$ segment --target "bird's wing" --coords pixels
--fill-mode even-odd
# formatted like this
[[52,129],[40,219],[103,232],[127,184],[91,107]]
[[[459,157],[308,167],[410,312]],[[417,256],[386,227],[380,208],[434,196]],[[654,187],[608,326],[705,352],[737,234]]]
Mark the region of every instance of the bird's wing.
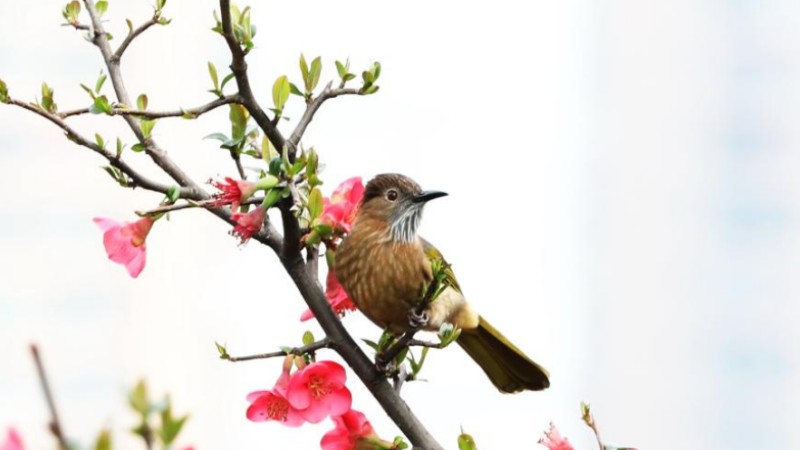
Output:
[[423,246],[423,250],[427,258],[431,261],[438,259],[444,263],[444,272],[446,277],[445,281],[457,291],[462,292],[451,266],[447,262],[439,250],[429,242],[421,237],[420,239]]

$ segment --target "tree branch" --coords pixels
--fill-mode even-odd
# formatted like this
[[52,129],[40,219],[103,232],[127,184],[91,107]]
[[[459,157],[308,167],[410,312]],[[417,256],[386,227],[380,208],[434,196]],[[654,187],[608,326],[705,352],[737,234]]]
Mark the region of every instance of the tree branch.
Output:
[[[206,104],[193,108],[168,111],[155,111],[132,109],[124,107],[114,107],[108,115],[111,116],[134,116],[140,118],[151,119],[156,119],[174,117],[181,117],[196,118],[221,106],[233,103],[241,103],[241,99],[237,94],[216,99]],[[63,119],[74,116],[90,113],[90,108],[83,108],[57,113],[56,115]]]
[[333,82],[331,81],[325,87],[321,93],[312,101],[308,104],[306,110],[292,133],[287,143],[289,155],[292,160],[301,139],[311,121],[316,113],[325,101],[343,95],[361,95],[357,89],[347,88],[342,88],[332,89],[331,87]]
[[36,367],[41,386],[51,415],[50,430],[57,439],[59,446],[59,450],[66,450],[69,448],[61,424],[53,396],[39,352],[38,348],[35,344],[31,344],[30,348]]
[[242,103],[276,149],[281,152],[286,144],[285,138],[283,136],[256,100],[249,81],[244,51],[234,37],[230,9],[230,0],[220,0],[221,18],[223,30],[222,34],[231,52],[232,60],[230,67],[236,80],[239,93],[243,99]]
[[[169,185],[156,182],[142,175],[120,158],[91,141],[77,132],[56,115],[52,114],[37,106],[8,97],[8,104],[17,106],[32,112],[48,120],[53,123],[64,131],[68,139],[79,145],[90,149],[107,160],[111,166],[119,169],[133,181],[133,187],[140,187],[144,189],[166,194],[170,188]],[[182,188],[180,192],[180,198],[196,199],[198,194],[189,188]]]
[[388,415],[415,446],[427,450],[439,450],[443,448],[428,431],[381,373],[377,371],[374,365],[346,330],[331,309],[316,279],[309,274],[302,259],[299,257],[288,260],[281,260],[284,266],[331,342],[331,346],[337,351],[366,386]]
[[154,25],[158,23],[159,18],[157,14],[154,14],[152,18],[134,30],[129,33],[122,42],[116,51],[111,57],[115,63],[119,63],[123,54],[126,50],[133,40],[149,28]]
[[[92,41],[99,49],[103,57],[105,64],[119,103],[130,106],[131,102],[120,70],[119,61],[114,60],[112,51],[108,41],[107,35],[103,27],[94,5],[94,0],[83,0],[91,19],[93,30],[93,37]],[[190,188],[196,191],[199,200],[207,198],[208,194],[168,157],[165,151],[159,148],[151,138],[144,136],[137,118],[127,115],[124,118],[139,141],[145,146],[146,152],[157,165],[181,186]]]
[[326,336],[326,338],[308,345],[293,348],[286,350],[282,350],[274,352],[236,357],[228,355],[221,356],[224,359],[233,362],[249,361],[250,360],[271,358],[276,357],[290,355],[295,355],[299,356],[305,354],[312,354],[319,349],[331,347],[331,341]]

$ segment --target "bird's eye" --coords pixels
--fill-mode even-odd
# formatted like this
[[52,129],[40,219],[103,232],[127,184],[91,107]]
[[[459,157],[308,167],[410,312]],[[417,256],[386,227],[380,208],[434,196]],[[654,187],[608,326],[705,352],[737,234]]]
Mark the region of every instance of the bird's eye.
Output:
[[396,190],[392,189],[391,189],[387,191],[386,196],[387,199],[392,202],[396,201],[398,197],[398,193]]

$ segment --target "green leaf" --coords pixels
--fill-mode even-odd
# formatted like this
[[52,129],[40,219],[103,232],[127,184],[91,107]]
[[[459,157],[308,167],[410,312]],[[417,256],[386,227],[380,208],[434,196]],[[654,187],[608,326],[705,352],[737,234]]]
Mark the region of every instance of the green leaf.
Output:
[[367,345],[377,352],[378,350],[379,352],[379,348],[378,344],[371,340],[362,338],[362,341],[366,343]]
[[216,348],[219,353],[220,357],[220,359],[229,359],[230,357],[225,346],[225,345],[215,342],[215,344]]
[[366,95],[368,95],[373,94],[379,90],[379,86],[377,85],[370,85],[370,86],[364,89],[363,89],[362,93]]
[[228,136],[222,133],[213,133],[204,137],[203,139],[214,139],[224,143],[224,142],[228,142],[230,139]]
[[124,149],[124,146],[122,142],[118,137],[116,140],[116,157],[119,159]]
[[321,75],[322,65],[320,57],[316,57],[311,64],[311,69],[309,75],[309,84],[307,92],[311,93],[315,89],[318,84]]
[[282,189],[278,188],[273,188],[275,189],[270,189],[266,192],[265,197],[262,203],[261,207],[268,208],[273,206],[281,199],[282,195]]
[[101,148],[105,149],[105,143],[102,137],[99,133],[96,133],[95,136],[97,145]]
[[64,11],[63,9],[62,15],[68,22],[72,24],[77,23],[81,8],[79,0],[73,0],[66,5]]
[[133,33],[134,29],[132,21],[129,19],[127,19],[125,20],[129,31],[129,34]]
[[140,122],[142,132],[145,139],[149,138],[152,134],[152,130],[157,120],[147,119],[142,119]]
[[168,448],[174,441],[180,432],[189,416],[185,416],[176,418],[172,416],[171,404],[168,396],[165,402],[167,406],[161,411],[161,428],[159,435],[165,447]]
[[164,7],[166,3],[166,0],[157,0],[156,3],[156,7],[157,11],[161,11]]
[[128,398],[129,404],[133,410],[139,413],[144,418],[148,415],[150,408],[150,404],[146,382],[144,380],[140,380],[128,394]]
[[138,96],[137,101],[137,105],[138,109],[143,111],[147,109],[148,103],[148,98],[146,94],[142,94]]
[[278,78],[277,78],[273,86],[272,92],[274,105],[276,110],[282,111],[290,94],[290,84],[287,77],[284,75]]
[[136,143],[138,144],[134,144],[131,148],[131,150],[138,153],[139,152],[144,152],[146,149],[145,145],[144,145],[141,143]]
[[101,72],[96,82],[95,87],[95,92],[99,94],[105,81],[106,81],[107,77],[103,72]]
[[310,331],[305,331],[302,337],[302,342],[304,346],[306,346],[310,345],[315,342],[314,334]]
[[208,64],[208,68],[211,79],[212,79],[213,87],[215,91],[219,91],[218,75],[217,72],[215,65],[213,63],[209,61]]
[[229,118],[231,123],[232,137],[233,140],[243,140],[247,133],[247,123],[250,116],[248,110],[242,105],[233,103],[229,105],[230,109]]
[[94,103],[90,108],[90,112],[94,114],[104,114],[102,113],[108,114],[111,112],[111,108],[105,95],[96,97]]
[[303,54],[301,52],[299,63],[302,77],[307,93],[309,90],[309,68],[307,64],[306,60]]
[[305,95],[294,83],[290,83],[290,93],[298,96],[305,97]]
[[310,220],[314,220],[322,214],[323,210],[323,196],[321,191],[318,187],[314,187],[311,191],[308,198],[308,204],[309,216]]
[[112,450],[112,444],[110,431],[107,429],[103,429],[99,434],[97,438],[94,446],[94,450]]
[[8,89],[6,83],[2,80],[0,80],[0,102],[5,103],[9,102],[8,101]]
[[379,77],[381,73],[381,69],[382,67],[380,63],[376,61],[373,65],[373,67],[371,71],[373,75],[373,81],[376,81]]
[[340,61],[336,60],[335,63],[337,70],[337,72],[340,78],[344,78],[344,77],[347,73],[348,69]]
[[475,443],[473,438],[469,435],[463,432],[463,429],[462,432],[458,437],[458,446],[459,450],[477,450],[477,447]]
[[168,198],[171,203],[175,203],[180,197],[181,190],[180,186],[174,185],[173,185],[168,188],[167,195]]
[[89,94],[93,101],[96,99],[96,96],[93,90],[87,86],[83,84],[80,84],[80,87]]
[[223,79],[220,86],[220,91],[224,90],[225,85],[232,79],[234,78],[234,74],[232,73],[231,73],[226,76]]
[[107,11],[108,5],[107,1],[105,0],[99,0],[95,5],[95,9],[98,15],[98,16],[102,17],[105,13]]
[[41,105],[44,110],[51,113],[56,113],[57,106],[54,102],[53,96],[54,92],[46,83],[42,83],[41,90],[42,99],[41,100]]

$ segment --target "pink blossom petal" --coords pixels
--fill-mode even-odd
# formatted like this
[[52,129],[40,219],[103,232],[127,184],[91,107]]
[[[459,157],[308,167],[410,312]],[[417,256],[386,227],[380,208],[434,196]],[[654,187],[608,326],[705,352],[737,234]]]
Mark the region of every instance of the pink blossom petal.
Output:
[[333,361],[328,361],[326,360],[315,363],[321,367],[317,370],[324,370],[325,377],[326,377],[329,383],[334,384],[342,385],[346,380],[346,373],[344,368],[339,364]]
[[124,265],[125,267],[131,277],[136,278],[141,273],[145,266],[146,260],[145,246],[136,247],[134,258]]
[[21,438],[18,433],[13,427],[8,428],[7,436],[5,441],[0,448],[0,450],[24,450]]
[[298,408],[303,417],[307,422],[312,423],[319,423],[330,415],[328,404],[326,402],[314,401],[309,403],[308,407],[304,409]]
[[123,223],[121,223],[109,218],[104,218],[96,217],[92,219],[98,226],[104,232],[112,228],[117,227],[121,227]]
[[352,403],[352,393],[345,387],[343,386],[334,390],[327,396],[328,398],[327,402],[329,413],[332,416],[342,415],[351,409]]
[[249,402],[253,402],[259,398],[260,397],[270,392],[271,391],[262,390],[264,391],[256,391],[252,392],[247,395],[246,400]]
[[301,410],[308,408],[311,403],[311,394],[306,385],[306,381],[297,373],[291,380],[287,390],[286,397],[290,404],[295,408]]

